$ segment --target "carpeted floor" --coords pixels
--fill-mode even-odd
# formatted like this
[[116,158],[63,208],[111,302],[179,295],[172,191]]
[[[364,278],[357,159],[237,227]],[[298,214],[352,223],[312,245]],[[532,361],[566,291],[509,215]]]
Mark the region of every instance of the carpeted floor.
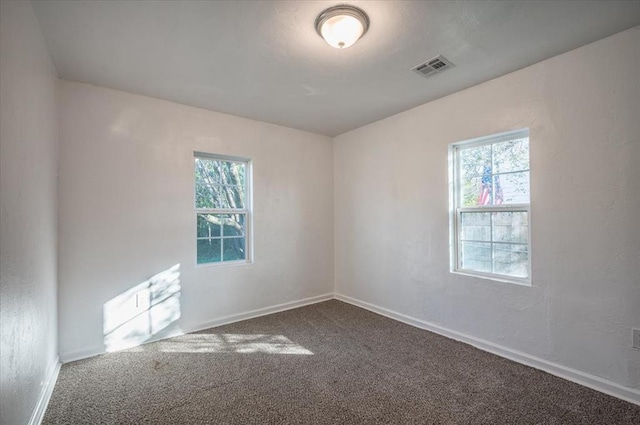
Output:
[[326,302],[208,330],[64,365],[45,416],[44,424],[119,424],[142,423],[173,424],[590,424],[640,424],[640,407],[429,332],[412,327],[338,301]]

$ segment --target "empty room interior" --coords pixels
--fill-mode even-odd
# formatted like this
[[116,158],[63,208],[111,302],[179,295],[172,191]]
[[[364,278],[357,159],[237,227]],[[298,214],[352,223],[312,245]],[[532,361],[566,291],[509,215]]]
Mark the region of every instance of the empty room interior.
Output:
[[640,1],[363,1],[206,1],[0,0],[0,228],[1,424],[640,424]]

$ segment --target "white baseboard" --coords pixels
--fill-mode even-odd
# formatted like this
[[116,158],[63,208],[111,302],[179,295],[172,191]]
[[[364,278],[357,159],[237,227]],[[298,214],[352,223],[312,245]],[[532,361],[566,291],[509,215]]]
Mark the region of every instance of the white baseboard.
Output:
[[43,419],[55,385],[61,366],[59,358],[56,358],[54,362],[50,365],[46,375],[46,380],[42,388],[40,396],[30,419],[29,425],[40,425]]
[[[182,330],[154,339],[145,342],[150,343],[158,340],[203,330],[284,311],[333,299],[339,300],[421,329],[427,330],[458,341],[464,342],[482,350],[537,369],[632,403],[640,405],[640,390],[623,386],[614,382],[525,353],[456,331],[419,319],[341,294],[336,293],[317,296],[249,311],[216,319]],[[66,363],[91,357],[105,353],[104,346],[61,355],[62,362]],[[47,403],[56,380],[54,379],[46,399]],[[41,413],[42,416],[46,407],[45,403]],[[58,364],[55,374],[57,379]],[[30,424],[38,424],[32,420]]]
[[[334,298],[334,294],[330,293],[299,300],[275,305],[263,308],[248,311],[241,313],[223,317],[185,328],[177,329],[173,332],[163,334],[162,337],[152,338],[144,342],[142,345],[165,339],[224,325],[255,318],[296,308],[330,300]],[[67,363],[92,357],[106,353],[105,348],[103,345],[86,349],[68,353],[61,353],[60,356],[62,363]]]
[[335,299],[342,301],[418,328],[430,331],[449,338],[469,344],[477,348],[525,365],[544,371],[559,377],[635,404],[640,405],[640,390],[623,386],[614,382],[583,372],[534,356],[459,332],[419,319],[390,310],[382,307],[341,294],[334,294]]
[[62,364],[64,364],[96,356],[97,355],[103,354],[106,352],[104,346],[100,346],[81,350],[68,353],[60,352],[60,360]]
[[237,322],[285,311],[313,304],[330,300],[334,298],[334,294],[330,293],[295,301],[284,303],[264,308],[262,308],[224,317],[203,323],[190,329],[183,333],[190,333],[221,326]]

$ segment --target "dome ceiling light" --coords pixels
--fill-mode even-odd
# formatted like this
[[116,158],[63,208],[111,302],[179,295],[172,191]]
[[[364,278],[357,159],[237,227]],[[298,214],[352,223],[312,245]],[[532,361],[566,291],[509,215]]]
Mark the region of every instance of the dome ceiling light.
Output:
[[316,19],[315,26],[317,33],[331,46],[335,48],[342,49],[346,48],[352,45],[361,37],[366,33],[369,27],[369,19],[366,13],[362,10],[356,7],[347,5],[338,5],[324,10]]

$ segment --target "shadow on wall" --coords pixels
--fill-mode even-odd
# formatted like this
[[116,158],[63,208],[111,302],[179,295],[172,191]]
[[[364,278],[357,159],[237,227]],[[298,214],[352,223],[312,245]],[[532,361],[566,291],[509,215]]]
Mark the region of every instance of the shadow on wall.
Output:
[[214,334],[203,333],[199,334],[187,334],[140,347],[130,351],[152,351],[172,353],[207,353],[274,354],[303,355],[314,355],[311,351],[295,343],[283,335],[245,334]]
[[103,327],[104,343],[107,352],[114,351],[137,346],[149,340],[180,318],[181,314],[180,293],[180,263],[135,286],[123,293],[106,302],[103,306]]

